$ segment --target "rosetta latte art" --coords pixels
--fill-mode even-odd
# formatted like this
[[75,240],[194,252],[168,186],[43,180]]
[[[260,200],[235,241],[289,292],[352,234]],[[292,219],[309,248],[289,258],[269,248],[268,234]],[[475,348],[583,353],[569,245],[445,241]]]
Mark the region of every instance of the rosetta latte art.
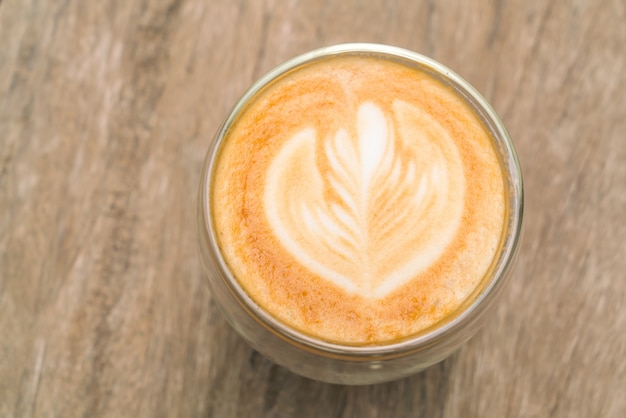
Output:
[[264,206],[269,224],[280,242],[296,260],[316,274],[349,292],[368,298],[382,298],[408,282],[437,261],[453,239],[461,221],[464,203],[464,182],[462,162],[457,147],[446,130],[429,114],[415,105],[397,99],[390,108],[384,110],[373,102],[360,103],[354,117],[354,126],[341,129],[327,137],[319,137],[317,127],[304,127],[286,141],[272,162],[265,181]]

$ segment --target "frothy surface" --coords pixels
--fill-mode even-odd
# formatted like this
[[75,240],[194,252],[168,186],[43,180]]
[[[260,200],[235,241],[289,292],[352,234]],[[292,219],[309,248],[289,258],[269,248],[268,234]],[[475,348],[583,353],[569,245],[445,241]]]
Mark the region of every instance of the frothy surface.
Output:
[[211,194],[214,224],[223,256],[244,289],[260,305],[277,318],[305,332],[330,341],[357,344],[378,343],[406,337],[440,321],[455,310],[478,289],[499,245],[505,216],[502,173],[489,136],[467,105],[450,89],[420,71],[380,59],[357,57],[329,58],[293,72],[261,93],[230,129],[219,152]]

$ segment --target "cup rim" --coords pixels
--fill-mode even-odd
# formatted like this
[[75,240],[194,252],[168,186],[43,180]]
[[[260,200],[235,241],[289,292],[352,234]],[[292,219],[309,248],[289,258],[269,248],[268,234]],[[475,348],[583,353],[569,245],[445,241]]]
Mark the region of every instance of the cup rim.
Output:
[[[254,319],[279,337],[321,353],[362,357],[382,356],[416,351],[461,327],[496,291],[502,284],[514,260],[519,247],[523,223],[524,201],[522,171],[513,143],[503,123],[489,103],[473,86],[443,64],[416,52],[389,45],[370,43],[346,43],[319,48],[294,57],[277,66],[262,76],[250,86],[236,103],[219,129],[210,145],[204,162],[200,187],[203,233],[218,265],[220,277],[230,292]],[[274,80],[289,71],[314,61],[334,56],[359,55],[378,56],[419,66],[432,73],[442,81],[454,87],[458,94],[462,94],[472,101],[471,105],[488,126],[494,141],[498,146],[496,150],[505,176],[505,187],[509,194],[509,209],[511,213],[508,218],[507,232],[501,244],[501,250],[490,267],[491,278],[469,304],[460,306],[461,312],[452,313],[453,319],[439,321],[426,329],[397,341],[368,345],[353,345],[327,341],[298,330],[276,318],[256,303],[241,286],[228,267],[216,241],[209,195],[216,157],[225,136],[238,115],[257,94]]]

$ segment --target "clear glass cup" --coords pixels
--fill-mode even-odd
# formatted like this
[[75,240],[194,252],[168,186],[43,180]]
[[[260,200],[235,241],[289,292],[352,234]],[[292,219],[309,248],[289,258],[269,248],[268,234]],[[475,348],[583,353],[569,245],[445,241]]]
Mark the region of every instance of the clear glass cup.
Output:
[[[398,379],[418,372],[448,357],[474,335],[493,306],[510,274],[521,236],[523,209],[523,190],[521,169],[512,142],[503,124],[486,100],[468,83],[449,69],[431,59],[410,51],[390,46],[374,44],[343,44],[311,51],[288,61],[272,70],[252,85],[239,101],[218,131],[205,159],[200,183],[197,210],[200,253],[213,297],[232,326],[252,347],[276,363],[309,378],[338,384],[371,384]],[[497,255],[488,272],[487,283],[446,319],[415,335],[397,342],[372,346],[353,346],[330,343],[303,333],[274,318],[250,298],[238,283],[225,262],[216,241],[210,213],[209,190],[216,153],[230,126],[238,114],[267,85],[293,69],[310,62],[337,55],[369,56],[393,61],[425,71],[449,86],[468,103],[490,131],[505,175],[505,201],[508,206],[504,235]]]

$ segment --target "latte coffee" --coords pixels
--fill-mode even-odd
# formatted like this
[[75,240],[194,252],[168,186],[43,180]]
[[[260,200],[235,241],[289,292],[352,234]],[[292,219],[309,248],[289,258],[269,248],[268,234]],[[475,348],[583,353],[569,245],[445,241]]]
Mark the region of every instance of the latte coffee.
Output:
[[381,45],[346,44],[311,52],[287,62],[262,78],[243,96],[218,133],[208,154],[199,197],[200,245],[214,297],[235,329],[255,348],[278,363],[309,377],[337,383],[375,383],[411,374],[445,358],[474,334],[510,270],[520,235],[523,198],[520,169],[508,134],[491,108],[471,86],[440,64],[409,51]]

